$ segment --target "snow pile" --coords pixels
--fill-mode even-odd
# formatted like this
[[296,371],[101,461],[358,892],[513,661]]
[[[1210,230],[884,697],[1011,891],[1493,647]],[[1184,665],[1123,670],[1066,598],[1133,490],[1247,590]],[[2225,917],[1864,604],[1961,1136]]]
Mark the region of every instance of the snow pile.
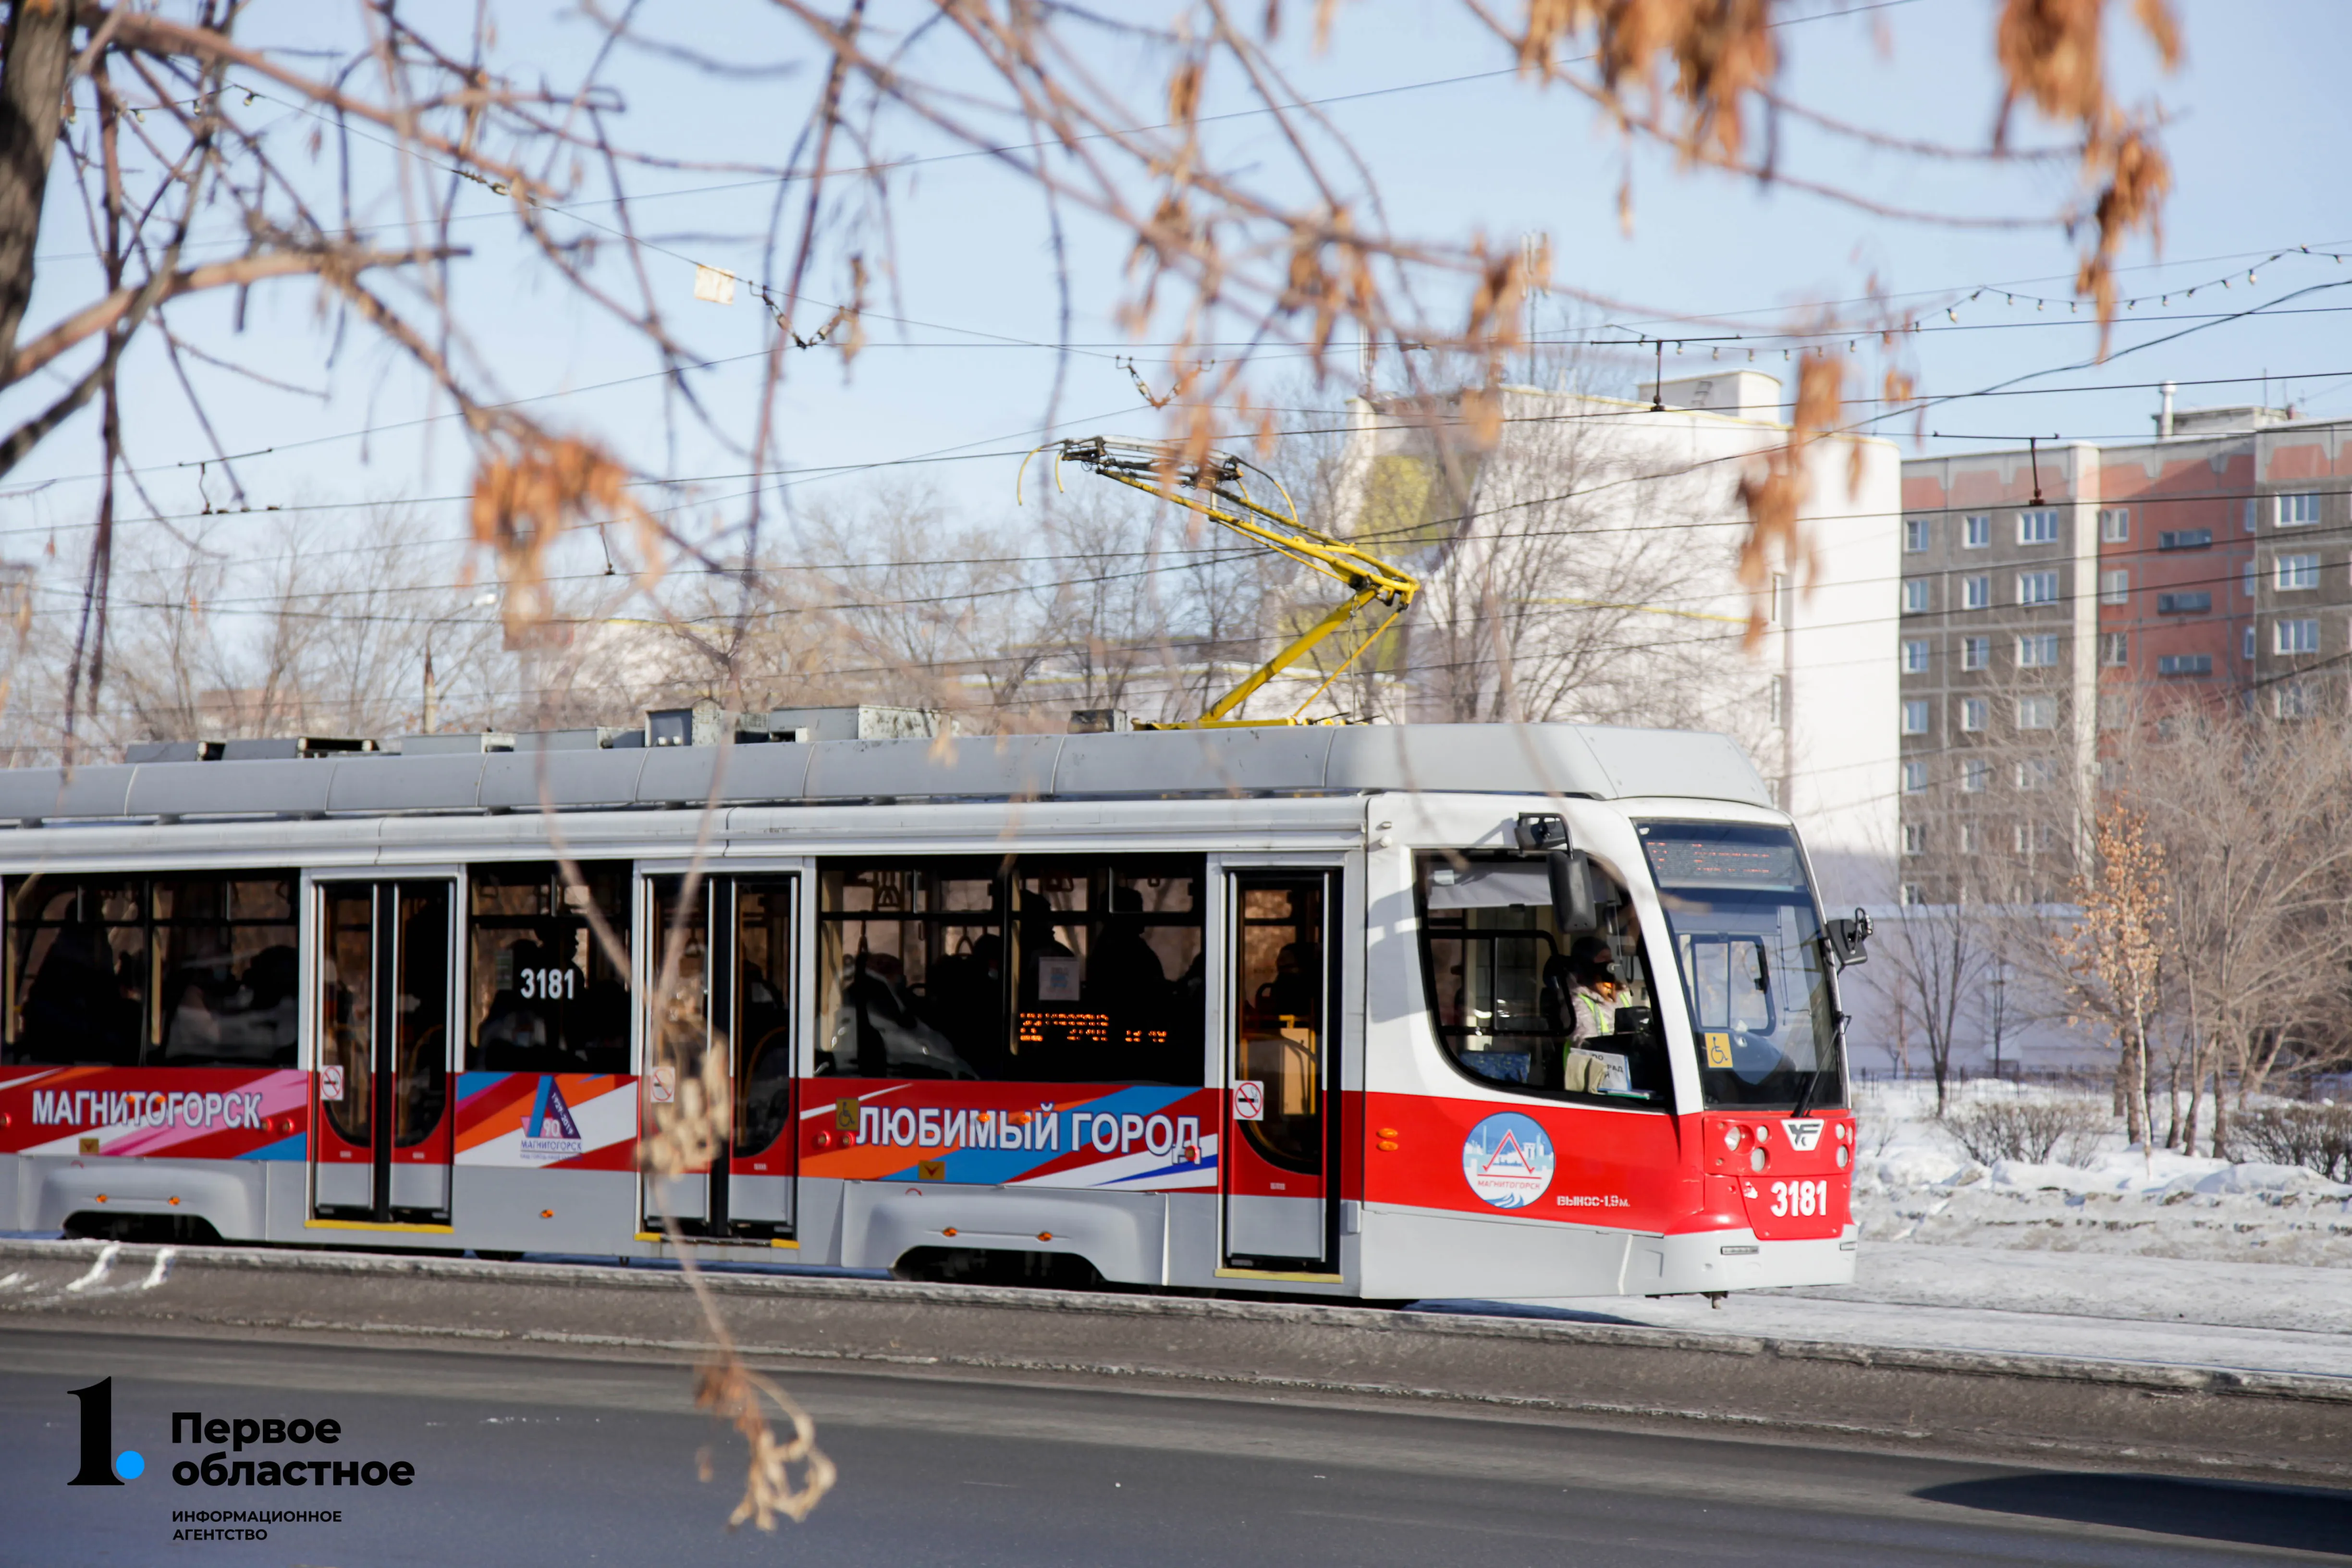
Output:
[[[2090,1142],[2078,1165],[1999,1159],[1980,1164],[1937,1119],[1931,1082],[1863,1085],[1857,1096],[1861,1131],[1854,1190],[1855,1215],[1864,1238],[1883,1241],[2352,1268],[2352,1188],[2301,1167],[2229,1161],[2126,1144],[2119,1130]],[[1954,1105],[1982,1097],[2035,1093],[2006,1083],[1955,1085]]]

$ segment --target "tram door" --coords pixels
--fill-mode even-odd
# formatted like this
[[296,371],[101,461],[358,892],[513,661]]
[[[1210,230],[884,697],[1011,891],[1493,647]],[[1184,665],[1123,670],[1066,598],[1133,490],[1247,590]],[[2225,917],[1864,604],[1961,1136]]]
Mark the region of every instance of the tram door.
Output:
[[[649,1138],[672,1116],[680,1117],[692,1142],[709,1150],[708,1163],[674,1180],[647,1179],[646,1226],[659,1228],[663,1205],[687,1234],[780,1239],[793,1234],[797,1145],[793,1121],[794,1059],[792,1009],[793,883],[790,877],[720,877],[705,879],[681,917],[684,878],[649,878],[647,964],[652,1013],[649,1018],[645,1130]],[[675,978],[666,993],[660,984],[675,946]],[[667,1032],[667,1056],[652,1047]]]
[[313,1206],[317,1218],[361,1222],[446,1224],[449,1218],[454,1126],[449,1070],[454,1002],[454,882],[446,879],[319,882],[315,884],[317,1066],[313,1088]]
[[1339,1082],[1335,1049],[1336,996],[1333,923],[1337,875],[1317,868],[1234,871],[1226,890],[1232,938],[1228,970],[1226,1124],[1221,1140],[1224,1252],[1227,1267],[1248,1270],[1328,1272],[1337,1265],[1338,1208],[1337,1121],[1329,1100]]

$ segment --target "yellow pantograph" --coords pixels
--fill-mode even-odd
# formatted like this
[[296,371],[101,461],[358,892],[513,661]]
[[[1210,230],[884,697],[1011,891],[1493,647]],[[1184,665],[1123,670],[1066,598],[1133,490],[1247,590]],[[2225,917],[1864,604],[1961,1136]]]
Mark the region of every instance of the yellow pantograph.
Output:
[[[1035,449],[1053,451],[1056,485],[1062,462],[1076,462],[1095,473],[1193,511],[1340,584],[1349,595],[1213,704],[1200,718],[1135,727],[1173,729],[1298,724],[1306,709],[1370,647],[1412,602],[1420,585],[1414,577],[1349,543],[1305,526],[1289,497],[1273,476],[1231,454],[1213,451],[1196,459],[1176,444],[1128,441],[1097,437],[1068,439]],[[1378,604],[1389,612],[1287,716],[1257,721],[1230,717],[1250,696],[1340,632],[1358,613]],[[1262,504],[1247,494],[1244,474],[1256,473],[1283,501],[1281,511]]]

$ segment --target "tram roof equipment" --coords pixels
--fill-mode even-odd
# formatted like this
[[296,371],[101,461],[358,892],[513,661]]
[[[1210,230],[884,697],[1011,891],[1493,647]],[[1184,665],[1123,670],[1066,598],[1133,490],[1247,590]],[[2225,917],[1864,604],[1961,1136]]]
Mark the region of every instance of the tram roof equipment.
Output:
[[1548,723],[1256,727],[1205,730],[617,747],[590,743],[412,756],[387,751],[317,752],[308,755],[0,769],[0,826],[534,811],[549,801],[559,810],[689,809],[712,800],[728,806],[850,804],[879,801],[1211,798],[1412,792],[1546,795],[1608,799],[1653,796],[1716,800],[1769,808],[1772,797],[1750,761],[1721,733]]

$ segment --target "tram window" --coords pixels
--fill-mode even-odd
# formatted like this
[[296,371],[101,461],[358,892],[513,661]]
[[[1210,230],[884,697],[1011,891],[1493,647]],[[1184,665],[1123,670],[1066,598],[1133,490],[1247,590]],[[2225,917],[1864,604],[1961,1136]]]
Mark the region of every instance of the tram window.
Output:
[[[1599,927],[1591,933],[1562,933],[1555,921],[1546,866],[1542,860],[1434,853],[1419,857],[1417,884],[1422,917],[1423,977],[1436,1035],[1448,1058],[1466,1074],[1530,1094],[1636,1108],[1672,1109],[1671,1069],[1655,1020],[1651,969],[1638,921],[1621,880],[1594,860]],[[1604,954],[1614,978],[1599,969]]]
[[766,1152],[787,1130],[793,1072],[790,1011],[791,896],[784,887],[745,883],[737,888],[733,987],[735,1016],[734,1047],[738,1053],[735,1152],[746,1157]]
[[1834,984],[1824,959],[1822,927],[1798,843],[1787,827],[1738,824],[1654,822],[1637,825],[1681,964],[1706,1106],[1836,1106],[1844,1103]]
[[857,1076],[1076,1082],[1202,1083],[1203,1036],[1202,860],[1198,858],[1059,857],[979,861],[880,861],[827,866],[820,875],[818,1072]]
[[660,971],[675,962],[675,978],[667,994],[648,999],[647,1062],[673,1068],[680,1083],[696,1078],[704,1070],[702,1058],[709,1043],[709,883],[698,879],[692,901],[681,911],[684,878],[662,877],[650,879],[649,967],[658,993]]
[[[626,957],[630,931],[627,867],[619,863],[580,864],[580,883],[570,883],[554,864],[478,866],[470,870],[469,965],[467,1069],[492,1071],[625,1073],[628,1070],[630,988]],[[591,927],[592,908],[624,951],[618,963]]]
[[39,876],[10,879],[7,1006],[0,1058],[11,1063],[193,1067],[293,1066],[297,1042],[297,967],[292,873],[263,872],[236,875],[86,878]]
[[1235,976],[1241,1077],[1263,1085],[1261,1119],[1238,1124],[1258,1154],[1281,1169],[1317,1173],[1321,1168],[1320,1082],[1328,980],[1323,945],[1325,879],[1318,875],[1285,885],[1244,885],[1240,889],[1240,939]]

